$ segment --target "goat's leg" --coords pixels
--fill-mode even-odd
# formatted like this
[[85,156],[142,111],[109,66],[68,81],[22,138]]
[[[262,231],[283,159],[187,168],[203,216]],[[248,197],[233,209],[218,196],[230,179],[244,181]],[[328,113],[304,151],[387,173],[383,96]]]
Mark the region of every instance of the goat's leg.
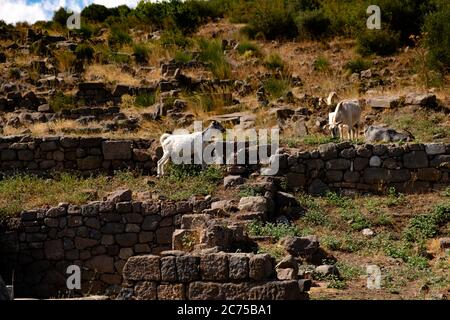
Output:
[[163,176],[164,174],[164,165],[168,162],[169,158],[169,153],[164,153],[161,159],[158,161],[157,166],[157,173],[158,177]]

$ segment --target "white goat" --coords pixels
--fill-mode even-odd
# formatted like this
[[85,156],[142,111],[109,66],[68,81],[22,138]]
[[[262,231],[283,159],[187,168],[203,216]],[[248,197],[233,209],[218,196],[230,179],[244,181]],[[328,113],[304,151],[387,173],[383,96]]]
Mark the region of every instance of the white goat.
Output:
[[[202,155],[205,142],[205,137],[211,137],[211,130],[218,130],[223,133],[224,129],[222,125],[216,121],[212,121],[212,122],[208,128],[201,132],[196,132],[189,134],[163,134],[160,138],[160,142],[163,149],[163,154],[162,158],[158,161],[157,168],[157,176],[164,176],[164,165],[169,162],[171,155],[179,152],[185,148],[190,148],[194,157],[197,157],[197,159],[202,159]],[[196,150],[194,142],[198,139],[202,139],[203,144],[201,150]]]
[[339,134],[339,138],[343,138],[343,128],[345,125],[348,129],[347,135],[348,139],[357,139],[359,134],[358,130],[360,125],[361,109],[359,102],[356,100],[345,100],[338,103],[334,112],[329,113],[329,123],[325,126],[330,128],[332,136],[335,137]]

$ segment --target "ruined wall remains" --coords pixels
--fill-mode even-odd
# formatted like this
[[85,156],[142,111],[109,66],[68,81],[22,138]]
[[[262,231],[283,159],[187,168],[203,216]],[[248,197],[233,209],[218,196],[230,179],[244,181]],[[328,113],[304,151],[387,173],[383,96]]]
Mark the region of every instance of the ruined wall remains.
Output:
[[185,254],[177,251],[161,256],[150,255],[136,256],[129,258],[123,270],[124,286],[118,298],[122,299],[165,300],[300,300],[309,298],[307,292],[310,286],[310,279],[278,281],[276,277],[274,260],[269,254],[223,253],[196,255]]
[[79,265],[82,270],[82,291],[91,293],[102,292],[111,285],[120,285],[122,281],[122,269],[129,257],[141,254],[157,254],[162,251],[171,249],[172,235],[173,231],[180,226],[181,216],[188,213],[200,212],[210,203],[204,199],[174,202],[157,200],[140,202],[132,200],[130,190],[116,192],[105,201],[94,202],[80,206],[64,203],[49,209],[23,211],[18,218],[12,219],[7,230],[0,230],[0,273],[6,279],[11,279],[12,270],[15,270],[15,288],[17,296],[25,295],[30,296],[47,297],[65,293],[67,275],[66,270],[69,265]]

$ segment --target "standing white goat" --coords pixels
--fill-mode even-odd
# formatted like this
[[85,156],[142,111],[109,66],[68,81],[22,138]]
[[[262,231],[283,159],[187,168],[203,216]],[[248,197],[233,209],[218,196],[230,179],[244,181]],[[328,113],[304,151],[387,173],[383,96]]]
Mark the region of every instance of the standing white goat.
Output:
[[[222,125],[218,122],[214,120],[204,131],[200,132],[196,132],[189,134],[163,134],[160,138],[160,142],[163,149],[163,154],[162,158],[158,161],[157,168],[157,176],[164,176],[164,165],[169,162],[170,158],[172,154],[176,154],[185,149],[191,150],[193,155],[199,159],[203,159],[202,155],[206,137],[211,137],[211,130],[217,130],[221,132],[225,130]],[[195,143],[193,143],[201,138],[202,144],[201,150],[195,147]]]
[[357,139],[359,135],[359,129],[361,113],[361,108],[359,102],[356,100],[345,100],[338,103],[334,112],[329,113],[329,123],[325,126],[330,129],[332,136],[335,137],[339,135],[340,138],[343,138],[343,128],[345,125],[348,129],[347,136],[348,139]]

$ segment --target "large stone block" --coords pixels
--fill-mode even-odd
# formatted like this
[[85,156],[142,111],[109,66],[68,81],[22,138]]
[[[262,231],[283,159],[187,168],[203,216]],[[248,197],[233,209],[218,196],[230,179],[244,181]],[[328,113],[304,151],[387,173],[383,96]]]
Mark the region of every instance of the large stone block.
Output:
[[284,247],[287,252],[294,256],[311,255],[317,252],[320,245],[317,236],[307,236],[303,237],[291,236],[287,236],[281,239],[281,243]]
[[294,280],[289,281],[276,281],[268,282],[262,285],[256,286],[250,289],[248,295],[249,299],[254,300],[296,300],[307,299],[307,295],[301,293],[298,282]]
[[428,161],[427,154],[423,151],[413,151],[403,155],[403,163],[406,168],[414,169],[417,168],[424,168],[428,166]]
[[217,281],[223,281],[228,279],[228,258],[226,254],[222,254],[210,254],[204,255],[200,257],[200,268],[201,276],[203,280]]
[[251,279],[256,280],[261,280],[266,279],[273,275],[274,271],[274,262],[272,257],[268,254],[259,254],[252,256],[249,260],[249,275]]
[[176,257],[174,256],[167,256],[161,258],[161,280],[165,282],[176,282],[178,278],[177,279],[176,261]]
[[50,260],[62,260],[64,257],[64,250],[63,243],[61,239],[56,239],[58,240],[50,240],[45,242],[44,246],[44,250],[46,258]]
[[106,255],[100,255],[92,258],[86,262],[86,267],[101,273],[113,273],[114,271],[114,258]]
[[200,266],[200,258],[195,256],[177,256],[176,259],[177,277],[180,282],[190,282],[195,281],[200,279],[199,264]]
[[160,263],[160,257],[155,255],[145,255],[141,256],[136,256],[129,258],[125,265],[123,270],[123,274],[124,280],[143,281],[141,280],[159,281],[161,280]]
[[184,284],[162,284],[158,286],[157,290],[157,294],[158,300],[185,300],[186,298],[185,293],[185,289]]
[[105,160],[130,160],[132,157],[132,141],[102,141],[102,147],[103,155]]
[[134,295],[137,300],[156,300],[157,298],[157,286],[155,282],[147,281],[140,281],[135,285],[134,290]]
[[228,258],[229,262],[229,278],[233,280],[243,280],[248,279],[249,275],[249,258],[247,254],[235,253],[231,253],[233,254],[229,254]]

